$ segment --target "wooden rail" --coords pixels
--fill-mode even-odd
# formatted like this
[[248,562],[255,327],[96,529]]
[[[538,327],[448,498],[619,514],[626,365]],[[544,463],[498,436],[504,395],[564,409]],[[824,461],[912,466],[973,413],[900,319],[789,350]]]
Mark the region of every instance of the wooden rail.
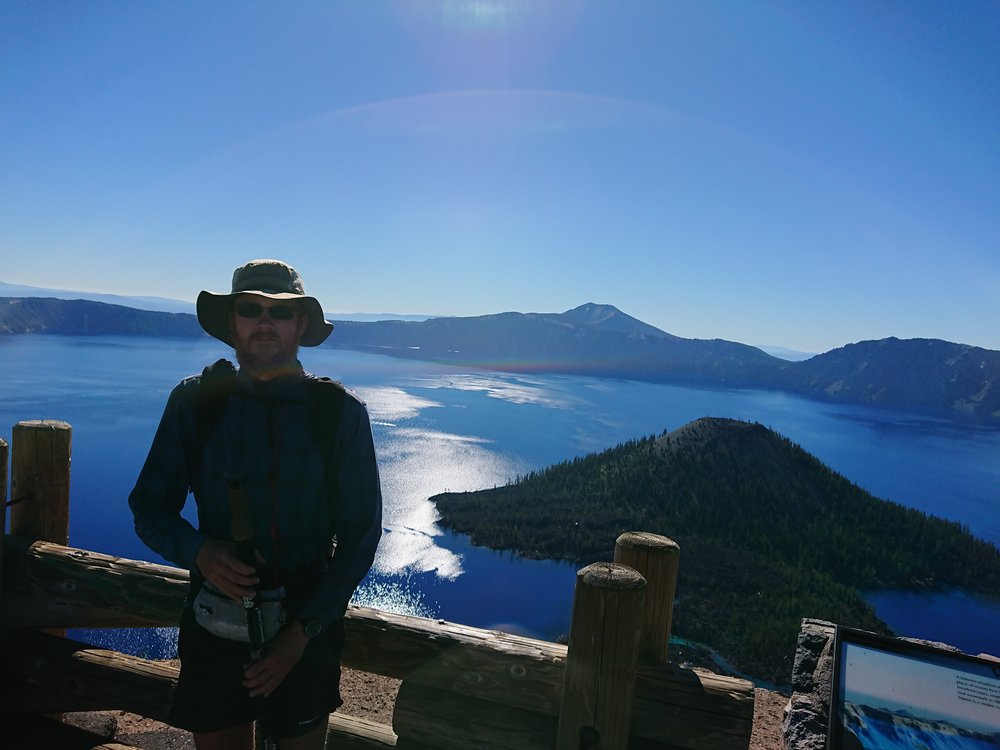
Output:
[[[748,747],[753,715],[754,686],[746,681],[665,663],[664,632],[648,633],[669,623],[671,603],[651,602],[659,623],[649,615],[650,591],[673,591],[673,581],[660,581],[661,570],[676,568],[676,545],[662,537],[632,533],[619,541],[638,570],[619,563],[598,563],[579,572],[569,647],[491,630],[354,606],[348,609],[344,666],[402,679],[391,728],[334,714],[329,728],[342,747],[457,748],[516,749],[527,748],[659,748],[729,750]],[[4,540],[1,659],[4,684],[18,687],[3,704],[3,712],[23,717],[86,710],[121,709],[164,721],[176,680],[176,671],[164,662],[150,661],[52,636],[67,628],[176,626],[189,582],[185,570],[73,548],[46,540],[24,518],[58,518],[32,509]],[[42,423],[14,432],[12,455],[36,432],[52,431]],[[60,503],[35,471],[32,493]],[[647,552],[635,552],[642,537],[650,537]]]

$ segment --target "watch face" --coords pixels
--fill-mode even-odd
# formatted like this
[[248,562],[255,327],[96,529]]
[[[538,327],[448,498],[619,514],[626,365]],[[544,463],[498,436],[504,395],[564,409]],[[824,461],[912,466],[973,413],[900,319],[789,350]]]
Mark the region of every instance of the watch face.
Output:
[[322,632],[322,624],[318,619],[313,619],[305,622],[304,633],[310,638],[315,638]]

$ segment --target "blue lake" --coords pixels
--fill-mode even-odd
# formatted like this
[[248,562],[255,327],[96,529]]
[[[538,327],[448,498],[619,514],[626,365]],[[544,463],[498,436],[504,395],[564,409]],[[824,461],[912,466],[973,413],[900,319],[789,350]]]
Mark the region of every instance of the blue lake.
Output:
[[[757,421],[792,439],[834,469],[877,496],[963,523],[975,535],[1000,546],[1000,430],[972,428],[907,414],[818,403],[776,392],[707,390],[573,376],[510,374],[471,370],[320,347],[301,351],[306,369],[341,380],[368,402],[385,493],[385,530],[375,567],[355,597],[358,603],[551,639],[567,633],[576,568],[562,563],[531,561],[471,546],[467,538],[439,528],[429,496],[444,491],[490,488],[544,466],[678,427],[704,415]],[[11,426],[23,419],[60,419],[73,425],[73,462],[71,482],[71,545],[126,557],[161,561],[135,538],[126,499],[142,463],[168,393],[178,380],[228,352],[213,340],[32,336],[0,336],[0,435],[9,439]],[[875,592],[869,597],[882,617],[899,633],[948,642],[970,652],[1000,654],[1000,602],[953,592],[922,594]],[[74,634],[138,653],[167,656],[173,645],[171,628],[151,633],[136,633],[128,644],[120,633]]]

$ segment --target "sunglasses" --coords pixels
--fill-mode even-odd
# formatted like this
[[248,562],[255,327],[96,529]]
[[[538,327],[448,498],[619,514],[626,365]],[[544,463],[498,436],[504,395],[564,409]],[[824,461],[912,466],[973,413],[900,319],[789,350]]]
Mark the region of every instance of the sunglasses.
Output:
[[291,320],[296,316],[297,310],[294,306],[278,304],[269,307],[265,307],[257,303],[249,302],[244,302],[235,304],[234,310],[237,316],[245,318],[258,319],[265,310],[269,317],[274,320]]

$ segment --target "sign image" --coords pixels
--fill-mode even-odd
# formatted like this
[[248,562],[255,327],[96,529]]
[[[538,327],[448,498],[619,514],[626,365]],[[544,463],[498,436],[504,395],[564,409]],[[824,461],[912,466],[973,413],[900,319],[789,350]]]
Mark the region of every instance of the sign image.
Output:
[[910,750],[915,747],[930,750],[997,750],[1000,746],[1000,662],[921,644],[841,627],[837,632],[828,750]]

